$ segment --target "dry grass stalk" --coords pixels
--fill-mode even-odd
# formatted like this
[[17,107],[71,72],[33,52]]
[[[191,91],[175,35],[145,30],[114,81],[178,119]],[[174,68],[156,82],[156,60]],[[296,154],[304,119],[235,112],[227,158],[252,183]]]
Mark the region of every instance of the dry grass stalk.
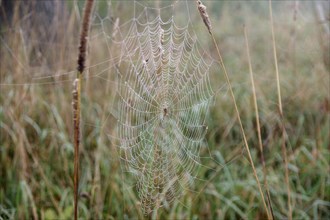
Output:
[[288,201],[287,199],[288,207],[288,219],[291,220],[292,218],[291,197],[291,192],[289,180],[289,176],[288,161],[287,157],[286,140],[286,133],[285,129],[283,111],[282,104],[279,74],[277,57],[276,46],[276,42],[275,38],[273,21],[272,8],[272,2],[273,1],[269,0],[269,9],[271,26],[272,38],[273,53],[275,66],[276,76],[277,87],[278,99],[279,111],[281,123],[282,137],[282,145],[281,143],[282,153],[284,158],[285,174],[285,180],[287,189],[287,193]]
[[85,4],[83,19],[82,27],[80,35],[80,41],[78,59],[77,64],[78,62],[77,71],[77,77],[74,82],[73,99],[73,116],[74,138],[74,220],[78,219],[78,200],[79,166],[79,156],[80,134],[80,125],[81,99],[82,75],[85,67],[86,55],[87,41],[88,33],[90,25],[90,19],[91,13],[93,6],[94,0],[87,0]]
[[[78,192],[79,172],[79,155],[80,135],[80,94],[81,88],[80,77],[74,81],[73,86],[74,88],[72,93],[73,97],[72,107],[73,109],[73,116],[74,136],[74,145],[75,149],[74,154],[74,218],[77,219]],[[80,73],[79,76],[81,75]]]
[[249,147],[245,133],[242,123],[234,94],[229,77],[222,58],[218,45],[216,41],[212,32],[211,25],[211,23],[207,12],[205,7],[200,0],[197,0],[198,9],[205,24],[212,38],[214,45],[215,45],[221,66],[224,71],[226,80],[229,87],[230,93],[232,98],[239,123],[245,147],[248,154],[249,160],[251,164],[253,171],[258,187],[261,196],[265,211],[267,212],[267,216],[269,220],[271,217],[267,206],[265,200],[261,186],[254,164],[250,151]]
[[263,149],[263,147],[261,135],[260,122],[259,118],[258,105],[257,101],[256,92],[252,67],[250,55],[248,39],[246,27],[244,27],[244,31],[246,46],[247,55],[249,67],[250,76],[252,87],[254,105],[256,117],[257,130],[258,138],[258,142],[261,156],[262,168],[263,166],[264,184],[266,189],[268,202],[272,219],[274,219],[274,216],[271,203],[269,190],[267,178],[267,173],[264,156]]

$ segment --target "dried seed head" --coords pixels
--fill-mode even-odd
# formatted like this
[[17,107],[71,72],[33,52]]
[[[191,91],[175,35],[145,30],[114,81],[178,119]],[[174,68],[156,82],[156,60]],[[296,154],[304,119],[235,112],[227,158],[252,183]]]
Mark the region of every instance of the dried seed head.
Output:
[[208,14],[206,10],[206,6],[204,5],[203,4],[200,0],[195,1],[197,2],[198,9],[205,25],[207,28],[210,34],[211,34],[212,27],[211,24]]
[[77,60],[78,65],[77,70],[81,75],[84,70],[85,66],[87,42],[88,32],[89,31],[90,15],[92,10],[93,4],[93,0],[88,0],[86,3],[84,11],[84,15],[83,19],[81,32],[80,35],[80,43],[79,47],[78,62]]

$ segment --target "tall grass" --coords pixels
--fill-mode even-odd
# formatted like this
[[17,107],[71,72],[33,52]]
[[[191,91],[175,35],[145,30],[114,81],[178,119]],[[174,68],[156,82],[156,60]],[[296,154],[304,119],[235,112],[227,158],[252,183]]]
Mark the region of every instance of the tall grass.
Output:
[[285,181],[287,190],[287,194],[288,218],[290,220],[292,219],[291,195],[291,191],[290,187],[289,176],[288,159],[286,145],[286,134],[284,120],[284,116],[282,104],[281,88],[280,84],[280,80],[278,64],[277,56],[276,43],[273,20],[272,4],[272,0],[269,0],[269,6],[271,29],[272,37],[272,41],[274,60],[275,65],[276,81],[277,91],[278,97],[279,113],[281,122],[282,142],[281,147],[283,155],[285,171]]
[[88,34],[90,27],[90,19],[93,6],[94,2],[93,0],[89,0],[85,2],[85,7],[83,15],[83,19],[80,36],[80,41],[77,65],[77,76],[74,82],[73,97],[73,103],[72,101],[73,109],[73,116],[74,138],[74,152],[75,150],[74,157],[74,219],[77,220],[78,218],[78,203],[79,191],[78,193],[79,185],[79,156],[80,138],[81,134],[80,130],[81,106],[81,91],[83,75],[85,67],[86,58],[87,42]]
[[271,217],[267,206],[265,200],[261,186],[255,167],[254,162],[251,155],[250,150],[245,133],[242,123],[240,114],[238,108],[235,96],[233,91],[231,82],[228,75],[226,68],[217,43],[213,34],[213,33],[210,20],[208,14],[206,10],[206,6],[203,5],[200,0],[197,0],[198,8],[198,9],[205,24],[210,34],[217,52],[221,66],[223,70],[225,75],[226,81],[228,85],[231,97],[233,101],[235,110],[240,127],[240,131],[241,131],[245,147],[248,154],[249,159],[258,187],[262,201],[268,217],[268,219],[271,219]]
[[269,218],[275,219],[274,218],[274,216],[270,199],[270,195],[269,190],[267,178],[267,171],[264,157],[264,153],[262,141],[259,112],[258,104],[254,79],[251,61],[250,54],[250,52],[248,38],[246,27],[244,25],[244,35],[246,44],[247,58],[248,60],[250,77],[252,89],[253,101],[255,110],[256,124],[257,133],[258,139],[258,143],[260,152],[260,156],[262,165],[263,175],[264,181],[263,181],[266,193],[267,193],[267,199],[269,207],[268,219]]
[[[72,176],[74,172],[74,147],[72,143],[73,132],[71,108],[72,81],[76,78],[76,49],[78,45],[82,6],[78,1],[72,1],[68,7],[68,16],[65,22],[65,28],[57,28],[51,25],[45,31],[55,32],[61,37],[54,41],[41,40],[34,30],[42,27],[37,23],[25,24],[19,14],[13,16],[11,25],[7,27],[1,25],[0,70],[1,83],[0,92],[0,216],[5,219],[71,219],[74,213],[74,196]],[[286,48],[292,37],[290,32],[292,23],[287,21],[295,13],[289,2],[273,3],[273,14],[282,108],[285,115],[284,120],[287,137],[289,180],[291,188],[292,219],[328,219],[330,215],[329,159],[330,155],[329,126],[330,115],[329,80],[329,71],[323,59],[324,48],[318,44],[319,24],[315,19],[308,2],[300,2],[296,21],[295,56],[296,74],[292,74],[293,64],[288,57],[292,52]],[[213,33],[216,41],[220,42],[223,61],[229,71],[230,79],[256,172],[260,180],[262,190],[266,190],[263,180],[263,165],[259,148],[261,138],[270,199],[275,219],[282,219],[288,217],[288,195],[283,167],[284,156],[281,151],[282,129],[278,125],[278,96],[269,19],[268,2],[232,2],[206,1],[210,18],[214,22]],[[268,217],[263,210],[260,194],[243,141],[230,95],[219,94],[211,110],[206,139],[209,147],[202,152],[202,156],[210,153],[217,162],[202,159],[202,163],[215,169],[201,168],[198,178],[205,180],[196,183],[193,189],[196,193],[188,193],[171,207],[159,210],[158,215],[160,219],[264,219]],[[82,133],[80,153],[79,218],[125,219],[143,218],[139,203],[133,189],[122,192],[125,176],[119,166],[119,158],[109,135],[113,133],[114,118],[106,116],[111,113],[106,104],[113,99],[113,84],[98,78],[89,78],[89,94],[81,97]],[[98,61],[94,58],[108,53],[105,41],[94,41],[90,42],[90,64],[86,65],[86,74],[100,73],[102,68],[90,67]],[[112,13],[113,18],[128,19],[131,15],[125,12],[132,9],[129,1],[113,2],[110,8],[116,8]],[[250,63],[244,48],[245,42],[242,26],[243,22],[249,30]],[[197,31],[205,33],[205,28],[199,17],[192,18]],[[211,39],[206,38],[207,48],[216,58],[217,53]],[[40,51],[43,56],[37,56],[38,52],[32,48],[38,42],[48,50]],[[252,91],[249,72],[249,62],[253,70],[255,92]],[[212,80],[219,83],[219,72],[211,72]],[[95,9],[102,8],[103,1],[97,1]],[[38,16],[39,11],[31,10],[31,16]],[[98,33],[100,28],[96,25],[91,29]],[[100,88],[110,87],[109,92]],[[257,117],[260,124],[260,133],[258,128]],[[255,109],[255,99],[259,104]],[[103,124],[106,117],[109,123]],[[255,116],[258,107],[259,116]],[[24,36],[29,31],[29,37]]]

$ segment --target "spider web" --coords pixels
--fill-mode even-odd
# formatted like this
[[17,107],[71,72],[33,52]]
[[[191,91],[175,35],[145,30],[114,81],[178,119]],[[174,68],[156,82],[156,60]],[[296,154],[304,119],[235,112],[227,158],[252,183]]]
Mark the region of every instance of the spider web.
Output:
[[119,82],[117,90],[116,108],[113,113],[118,122],[117,132],[119,141],[118,149],[126,171],[132,175],[136,181],[136,186],[143,210],[147,214],[161,206],[169,204],[182,195],[193,183],[196,177],[200,163],[200,153],[201,147],[205,146],[204,137],[207,131],[206,123],[208,110],[215,94],[209,76],[209,71],[214,62],[200,47],[195,34],[189,30],[190,20],[183,26],[179,26],[175,20],[174,15],[164,19],[160,14],[164,11],[170,14],[174,13],[175,4],[159,9],[150,8],[134,1],[134,18],[123,25],[115,28],[114,32],[118,31],[118,36],[110,36],[112,51],[121,51],[116,56],[113,67],[118,76]]
[[[108,11],[104,18],[98,14],[94,14],[89,41],[88,61],[86,71],[86,85],[90,81],[100,79],[106,83],[105,93],[116,92],[116,99],[108,101],[112,114],[118,122],[116,132],[108,134],[110,138],[117,147],[123,166],[124,194],[130,188],[136,188],[143,210],[147,214],[162,206],[166,206],[183,195],[186,190],[192,191],[194,180],[204,181],[197,177],[199,169],[202,165],[200,153],[202,149],[208,149],[204,137],[207,131],[208,110],[213,101],[214,96],[223,88],[223,84],[214,86],[209,77],[209,73],[218,71],[214,60],[202,48],[202,42],[194,31],[187,1],[165,2],[167,6],[155,8],[145,5],[140,2],[134,1],[131,7],[127,7],[128,11],[133,8],[132,15],[127,21],[118,16],[115,20]],[[40,72],[32,70],[32,78],[21,83],[7,84],[13,86],[53,86],[58,88],[62,86],[71,89],[71,84],[75,76],[75,71],[65,72],[57,69],[56,73]],[[100,126],[83,118],[83,127],[100,127],[102,130],[109,121],[109,114]],[[47,42],[48,48],[55,47],[54,52],[58,45]],[[189,2],[189,7],[196,9],[195,2]],[[69,61],[73,57],[64,57]],[[114,6],[109,3],[109,10]],[[204,158],[213,160],[211,156]],[[187,15],[183,17],[177,16],[183,14]],[[21,63],[20,58],[14,58]],[[75,47],[67,49],[75,50]]]

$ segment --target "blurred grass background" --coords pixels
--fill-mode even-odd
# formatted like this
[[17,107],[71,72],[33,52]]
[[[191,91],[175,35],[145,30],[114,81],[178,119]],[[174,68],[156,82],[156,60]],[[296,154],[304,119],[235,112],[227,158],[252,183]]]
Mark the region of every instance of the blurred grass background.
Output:
[[[75,73],[79,31],[83,1],[34,1],[30,4],[18,1],[0,1],[1,6],[0,65],[1,74],[0,115],[0,219],[71,219],[73,215],[73,161],[71,97],[72,84]],[[288,135],[287,139],[291,194],[294,219],[330,219],[330,160],[329,123],[330,118],[329,75],[329,35],[323,25],[329,25],[329,2],[295,1],[280,1],[273,3],[274,22],[283,100],[284,120]],[[265,157],[272,206],[276,219],[286,218],[288,209],[281,144],[280,119],[278,115],[275,70],[272,51],[271,31],[267,1],[203,1],[208,8],[215,33],[231,78],[244,126],[261,183],[263,178],[257,136],[251,86],[242,25],[247,26],[259,108]],[[196,181],[193,190],[199,193],[190,192],[169,208],[161,209],[159,215],[161,219],[265,219],[259,192],[245,151],[229,94],[223,92],[217,96],[211,109],[206,140],[209,146],[201,151],[202,163],[215,169],[201,168],[197,177],[205,181]],[[120,167],[120,162],[114,142],[108,134],[114,135],[116,120],[110,116],[115,89],[114,85],[94,76],[105,67],[93,65],[110,56],[105,41],[95,39],[90,42],[87,78],[84,84],[83,107],[82,111],[83,125],[82,132],[80,197],[79,209],[81,218],[104,219],[144,219],[134,189],[124,191],[125,176]],[[111,34],[113,22],[118,17],[122,23],[133,17],[132,1],[97,1],[92,33]],[[215,57],[215,51],[195,8],[194,1],[190,13],[195,31],[205,50]],[[168,5],[169,1],[139,1],[145,5],[154,7]],[[109,17],[108,31],[99,29],[98,18]],[[315,5],[321,3],[328,20],[321,20]],[[213,81],[223,83],[221,73],[210,72]],[[177,17],[186,18],[186,10],[177,9]],[[108,71],[103,75],[115,79]],[[210,154],[217,162],[209,160]]]

